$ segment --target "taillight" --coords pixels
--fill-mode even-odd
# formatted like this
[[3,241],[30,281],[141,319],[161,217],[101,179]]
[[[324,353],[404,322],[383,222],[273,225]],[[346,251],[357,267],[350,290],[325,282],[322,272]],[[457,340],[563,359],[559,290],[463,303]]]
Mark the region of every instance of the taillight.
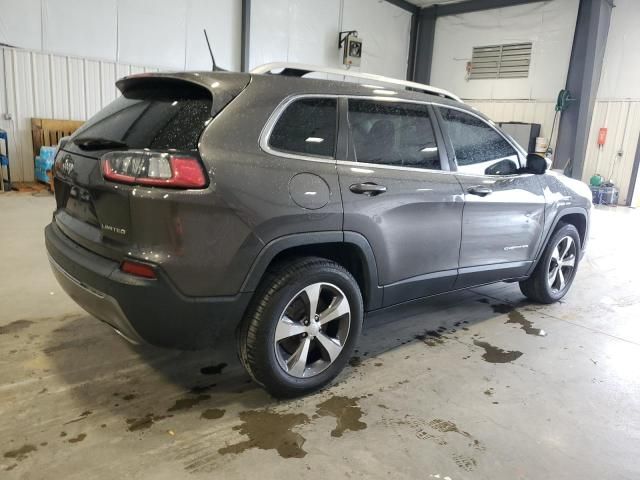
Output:
[[103,177],[108,180],[119,183],[176,188],[202,188],[206,186],[206,179],[204,171],[198,158],[189,155],[140,151],[124,151],[122,152],[111,152],[103,155],[101,162]]
[[125,273],[145,278],[154,279],[156,278],[156,273],[154,269],[150,266],[146,264],[130,261],[125,259],[120,266],[120,270]]

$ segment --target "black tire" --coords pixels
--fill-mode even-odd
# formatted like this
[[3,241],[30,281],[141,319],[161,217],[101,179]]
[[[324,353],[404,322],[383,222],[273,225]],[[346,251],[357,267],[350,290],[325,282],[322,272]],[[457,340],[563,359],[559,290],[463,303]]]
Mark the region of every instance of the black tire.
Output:
[[[323,388],[337,376],[347,363],[351,356],[362,327],[363,311],[362,296],[357,282],[347,270],[333,261],[316,257],[304,257],[278,264],[268,271],[257,290],[238,333],[238,354],[243,365],[254,380],[277,398],[289,398],[304,395]],[[296,328],[301,328],[309,314],[310,305],[305,303],[311,297],[301,292],[308,286],[322,284],[322,295],[327,296],[326,288],[336,293],[336,297],[347,301],[351,313],[339,316],[340,328],[344,328],[346,316],[348,320],[348,332],[342,342],[342,349],[331,364],[328,359],[328,352],[312,333],[303,333],[282,341],[307,341],[300,338],[309,336],[309,357],[314,347],[317,355],[321,355],[317,362],[324,370],[304,378],[292,375],[286,370],[288,363],[283,363],[282,356],[287,354],[276,341],[276,329],[286,309],[293,308],[296,302],[307,307],[300,322],[296,322]],[[320,299],[316,313],[322,308]]]
[[[532,274],[528,279],[519,283],[521,292],[529,299],[539,303],[548,304],[556,302],[565,296],[571,286],[576,274],[580,258],[581,246],[580,237],[577,230],[573,225],[564,223],[559,223],[555,231],[551,237],[546,247],[542,256]],[[549,278],[553,261],[557,266],[557,260],[554,259],[554,252],[561,242],[564,242],[567,237],[571,239],[575,248],[574,265],[570,272],[570,276],[563,275],[564,285],[560,288],[558,277],[551,286],[549,282]],[[566,271],[561,268],[561,273]]]

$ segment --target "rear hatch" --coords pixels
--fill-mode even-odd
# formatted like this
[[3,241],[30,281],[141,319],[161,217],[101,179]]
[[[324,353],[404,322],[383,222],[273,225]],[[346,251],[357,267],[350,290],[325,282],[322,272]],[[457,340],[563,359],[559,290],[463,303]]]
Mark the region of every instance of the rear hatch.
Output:
[[[137,75],[120,80],[117,85],[123,94],[84,124],[61,148],[56,156],[54,182],[57,208],[54,217],[55,224],[75,242],[101,255],[119,260],[140,246],[132,215],[135,209],[136,193],[140,196],[160,191],[171,192],[172,201],[180,202],[180,191],[187,195],[190,189],[171,179],[177,173],[173,170],[173,160],[192,160],[204,181],[197,187],[206,189],[209,180],[198,154],[198,143],[204,129],[248,84],[249,75],[215,72]],[[150,159],[145,169],[152,169],[151,163],[158,159],[163,162],[170,157],[170,167],[154,164],[157,171],[163,169],[167,175],[146,184],[135,173],[130,176],[120,174],[129,174],[138,158]],[[105,176],[104,158],[117,158],[116,166],[122,170]]]

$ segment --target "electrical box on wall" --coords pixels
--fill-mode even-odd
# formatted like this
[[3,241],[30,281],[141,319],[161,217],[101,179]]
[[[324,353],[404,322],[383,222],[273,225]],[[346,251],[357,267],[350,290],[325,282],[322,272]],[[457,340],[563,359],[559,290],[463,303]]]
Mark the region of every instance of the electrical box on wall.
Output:
[[343,64],[348,67],[353,66],[360,66],[360,64],[362,53],[362,39],[358,37],[358,31],[345,31],[339,33],[339,48],[342,48],[343,52]]

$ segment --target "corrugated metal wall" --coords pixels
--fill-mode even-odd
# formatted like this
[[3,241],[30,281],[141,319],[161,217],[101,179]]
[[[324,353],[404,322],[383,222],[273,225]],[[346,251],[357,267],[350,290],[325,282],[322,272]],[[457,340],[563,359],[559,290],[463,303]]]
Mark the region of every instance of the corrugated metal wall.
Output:
[[[118,93],[114,83],[118,78],[135,73],[157,71],[157,68],[136,66],[64,56],[10,48],[0,48],[0,128],[7,131],[10,137],[9,150],[12,180],[17,181],[32,181],[34,177],[34,155],[32,144],[30,119],[34,117],[77,120],[85,120],[116,98]],[[11,119],[6,118],[7,113],[11,115]]]
[[[593,174],[598,173],[615,184],[620,189],[619,204],[624,205],[631,200],[629,196],[629,189],[636,151],[640,134],[640,100],[613,100],[609,101],[597,101],[594,110],[588,144],[587,156],[584,167],[583,179],[586,183]],[[600,128],[608,128],[606,142],[603,147],[598,147],[597,142]]]
[[[470,100],[466,102],[476,108],[496,122],[501,122],[514,121],[528,123],[536,123],[541,124],[541,131],[540,135],[547,138],[551,133],[552,125],[555,112],[555,102],[547,101],[521,100],[506,101],[484,100]],[[557,135],[557,124],[556,130],[553,134],[553,140],[550,145],[554,146]]]

